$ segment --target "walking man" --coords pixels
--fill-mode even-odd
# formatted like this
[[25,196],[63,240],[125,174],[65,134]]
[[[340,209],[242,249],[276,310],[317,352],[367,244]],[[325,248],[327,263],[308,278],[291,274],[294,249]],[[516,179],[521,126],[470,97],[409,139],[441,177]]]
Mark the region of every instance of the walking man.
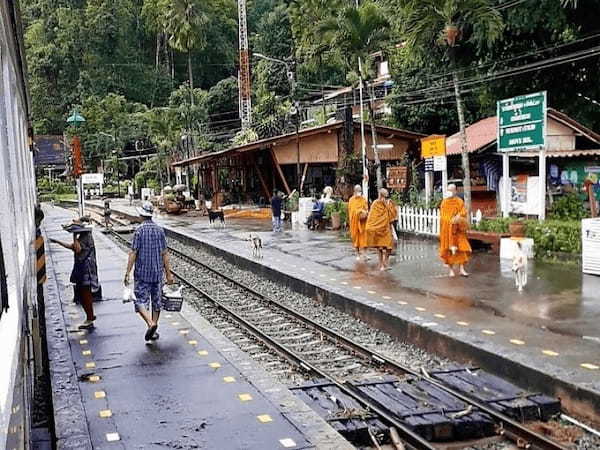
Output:
[[[123,283],[128,286],[130,273],[135,264],[134,276],[135,310],[147,324],[145,335],[145,341],[155,340],[159,338],[157,331],[161,307],[162,291],[162,274],[164,268],[167,284],[172,284],[173,280],[169,261],[165,234],[162,228],[157,225],[152,221],[153,207],[149,201],[145,201],[138,210],[139,215],[144,219],[143,223],[138,227],[134,235],[132,248],[129,254],[127,269]],[[152,304],[152,314],[150,314],[150,304]]]
[[282,193],[274,190],[272,199],[271,200],[272,218],[272,222],[273,232],[283,232],[282,226],[281,211],[283,202],[282,197]]

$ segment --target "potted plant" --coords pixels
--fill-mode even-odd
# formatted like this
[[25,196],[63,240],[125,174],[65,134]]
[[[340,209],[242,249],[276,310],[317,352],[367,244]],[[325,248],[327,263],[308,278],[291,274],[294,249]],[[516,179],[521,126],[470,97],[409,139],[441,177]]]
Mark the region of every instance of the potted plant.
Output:
[[330,219],[331,223],[331,228],[338,231],[347,220],[347,204],[341,201],[336,201],[326,205],[325,210],[325,218]]
[[516,220],[509,223],[509,233],[511,234],[511,238],[523,238],[525,237],[526,229],[526,223],[520,218]]

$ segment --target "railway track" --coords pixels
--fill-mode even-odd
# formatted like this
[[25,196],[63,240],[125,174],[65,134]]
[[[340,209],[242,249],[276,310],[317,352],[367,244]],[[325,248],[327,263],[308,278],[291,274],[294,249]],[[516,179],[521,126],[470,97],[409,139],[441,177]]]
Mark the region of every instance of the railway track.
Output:
[[[212,320],[232,320],[240,327],[254,336],[261,344],[252,343],[243,333],[237,333],[237,344],[259,357],[266,356],[265,346],[280,357],[265,362],[270,365],[284,365],[289,361],[307,378],[325,381],[369,412],[375,415],[393,429],[397,430],[403,440],[414,448],[423,449],[433,449],[437,447],[410,428],[391,411],[357,389],[355,382],[393,374],[401,378],[409,377],[446,393],[468,406],[467,411],[476,410],[492,418],[496,425],[497,433],[516,443],[520,448],[553,449],[564,449],[565,447],[533,431],[490,406],[431,377],[425,371],[418,372],[368,348],[322,325],[226,274],[222,273],[170,244],[169,249],[174,258],[178,269],[173,273],[197,294],[216,308],[204,308],[203,312],[213,316]],[[125,245],[129,245],[129,241],[116,233],[111,234]]]

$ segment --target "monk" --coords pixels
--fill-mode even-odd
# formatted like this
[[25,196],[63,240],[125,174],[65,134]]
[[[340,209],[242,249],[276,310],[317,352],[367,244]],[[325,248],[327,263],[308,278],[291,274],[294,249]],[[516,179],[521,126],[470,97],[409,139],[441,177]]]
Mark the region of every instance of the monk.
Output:
[[[366,199],[362,194],[362,189],[360,185],[356,185],[354,188],[354,195],[349,199],[348,206],[348,211],[350,230],[353,246],[356,251],[356,259],[360,261],[361,255],[361,250],[367,247],[366,225],[368,212],[368,203]],[[366,257],[366,252],[364,256]]]
[[[398,214],[397,205],[392,199],[386,198],[386,204],[388,208],[390,215],[390,224],[391,228],[394,228],[396,223],[398,219]],[[392,248],[391,255],[395,256],[396,254],[398,244],[397,235],[394,229],[392,232],[393,243]]]
[[387,201],[388,191],[383,188],[379,190],[379,198],[373,202],[366,223],[367,246],[378,249],[379,256],[379,271],[388,270],[389,256],[393,246],[393,238],[391,228],[392,216]]
[[467,213],[462,199],[456,196],[456,185],[450,184],[445,198],[442,202],[440,208],[440,220],[439,255],[449,269],[449,277],[455,277],[454,266],[458,264],[460,275],[465,277],[469,275],[463,266],[469,261],[472,250],[466,234],[468,228]]

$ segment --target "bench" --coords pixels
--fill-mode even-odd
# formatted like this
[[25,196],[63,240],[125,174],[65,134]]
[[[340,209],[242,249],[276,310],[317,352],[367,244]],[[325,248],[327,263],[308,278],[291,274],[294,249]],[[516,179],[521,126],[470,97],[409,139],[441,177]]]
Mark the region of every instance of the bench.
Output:
[[467,230],[467,239],[482,242],[490,245],[491,251],[495,254],[499,254],[500,248],[500,243],[502,238],[510,237],[510,233],[485,232],[473,230]]

